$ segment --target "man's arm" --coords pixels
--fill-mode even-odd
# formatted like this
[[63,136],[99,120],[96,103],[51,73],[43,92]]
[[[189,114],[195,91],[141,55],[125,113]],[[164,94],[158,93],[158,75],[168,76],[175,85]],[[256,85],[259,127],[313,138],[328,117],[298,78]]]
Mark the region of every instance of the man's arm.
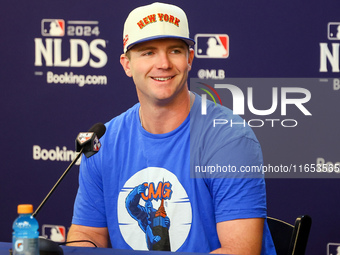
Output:
[[212,253],[223,254],[258,255],[261,253],[262,241],[264,222],[264,218],[253,218],[249,219],[240,219],[221,222],[217,223],[217,231],[220,243],[221,243],[221,248],[213,251]]
[[[86,240],[94,242],[97,246],[97,247],[101,247],[105,248],[108,247],[108,240],[109,236],[108,233],[108,229],[105,227],[101,228],[97,227],[90,227],[79,225],[72,224],[68,233],[67,240],[67,242],[74,241],[82,240]],[[89,242],[74,242],[76,243],[71,243],[66,245],[73,246],[81,246],[94,247],[92,246],[94,245]]]

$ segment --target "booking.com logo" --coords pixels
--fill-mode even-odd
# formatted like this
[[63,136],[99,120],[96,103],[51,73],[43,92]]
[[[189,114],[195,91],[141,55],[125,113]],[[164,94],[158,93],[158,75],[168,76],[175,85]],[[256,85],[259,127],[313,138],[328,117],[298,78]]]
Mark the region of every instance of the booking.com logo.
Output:
[[[232,79],[232,81],[227,80],[211,85],[204,83],[199,80],[196,82],[191,81],[191,83],[196,85],[191,86],[193,91],[201,95],[202,99],[201,106],[201,115],[207,115],[208,113],[207,100],[208,98],[216,104],[214,105],[223,105],[222,101],[226,102],[229,100],[225,100],[226,96],[230,96],[231,93],[233,105],[232,109],[234,115],[244,115],[247,105],[249,113],[259,116],[266,116],[266,119],[250,119],[241,123],[234,123],[234,125],[240,125],[254,127],[261,127],[268,123],[273,127],[278,123],[280,123],[282,127],[296,127],[299,122],[295,119],[286,119],[268,118],[268,116],[276,113],[280,105],[281,107],[280,116],[287,116],[287,111],[288,105],[290,109],[294,106],[305,116],[312,116],[311,112],[306,108],[305,104],[309,102],[311,98],[311,92],[307,89],[299,87],[271,87],[271,97],[269,100],[267,96],[260,99],[263,101],[271,101],[271,105],[270,108],[264,109],[257,109],[254,105],[254,98],[253,87],[247,87],[246,97],[240,87],[233,85],[238,83],[237,79]],[[233,125],[232,120],[222,119],[214,119],[213,126],[222,125]],[[246,79],[240,79],[243,86]],[[247,84],[252,83],[251,80],[247,79]],[[270,82],[274,82],[271,79]]]

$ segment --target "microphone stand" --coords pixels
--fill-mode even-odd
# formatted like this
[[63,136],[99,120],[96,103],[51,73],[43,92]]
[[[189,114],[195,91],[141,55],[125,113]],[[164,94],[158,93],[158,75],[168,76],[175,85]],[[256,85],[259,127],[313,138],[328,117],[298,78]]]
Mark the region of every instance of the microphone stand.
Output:
[[84,149],[84,147],[82,147],[79,153],[75,158],[70,164],[68,167],[56,183],[52,188],[50,191],[38,207],[32,215],[34,217],[36,217],[37,213],[39,212],[42,207],[50,197],[60,183],[72,167],[80,157]]

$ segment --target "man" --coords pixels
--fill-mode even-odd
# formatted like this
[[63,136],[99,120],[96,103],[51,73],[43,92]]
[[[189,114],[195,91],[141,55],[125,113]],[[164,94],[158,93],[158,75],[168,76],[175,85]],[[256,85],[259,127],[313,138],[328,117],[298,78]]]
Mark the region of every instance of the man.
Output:
[[[124,54],[119,58],[127,76],[132,77],[136,87],[139,103],[106,124],[107,132],[101,139],[102,149],[91,158],[82,160],[79,179],[79,185],[72,224],[68,236],[68,241],[79,240],[89,240],[102,247],[108,247],[109,238],[113,248],[143,250],[165,250],[189,252],[205,252],[233,254],[276,254],[266,222],[266,206],[265,185],[262,176],[242,176],[233,174],[211,178],[195,171],[195,166],[224,166],[231,165],[238,169],[242,166],[262,165],[262,155],[259,143],[249,127],[211,129],[211,119],[216,118],[231,119],[241,122],[240,118],[233,115],[229,109],[222,107],[216,107],[213,103],[207,102],[207,111],[210,115],[200,116],[201,97],[188,91],[187,81],[195,53],[190,48],[195,42],[190,38],[186,15],[180,8],[169,4],[155,3],[132,10],[124,24]],[[87,242],[78,245],[92,245]]]

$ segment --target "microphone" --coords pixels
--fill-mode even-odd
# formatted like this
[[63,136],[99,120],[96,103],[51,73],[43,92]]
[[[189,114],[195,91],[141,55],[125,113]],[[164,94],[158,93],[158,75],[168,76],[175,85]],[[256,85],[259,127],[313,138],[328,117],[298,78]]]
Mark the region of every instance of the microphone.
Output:
[[76,139],[76,151],[81,153],[82,151],[87,158],[88,158],[98,152],[101,146],[100,141],[99,143],[99,138],[105,133],[106,129],[105,125],[101,123],[97,123],[90,128],[88,132],[83,132],[79,133]]
[[88,132],[82,132],[77,136],[76,141],[76,148],[79,153],[71,163],[47,195],[32,215],[33,217],[37,217],[36,216],[42,207],[50,197],[60,183],[72,167],[80,157],[83,152],[87,158],[93,155],[98,152],[101,146],[99,139],[105,134],[106,128],[104,124],[100,123],[96,123],[90,128]]
[[104,124],[102,123],[97,123],[93,125],[89,130],[89,132],[93,132],[97,134],[99,140],[105,133],[106,131],[106,128]]
[[[33,217],[37,217],[36,216],[42,207],[47,201],[60,183],[75,163],[80,157],[83,152],[87,158],[93,155],[98,152],[101,146],[99,139],[105,134],[106,128],[104,124],[100,123],[97,123],[91,127],[88,132],[82,132],[77,136],[76,141],[76,151],[79,153],[71,163],[50,191],[32,215]],[[39,251],[40,255],[63,255],[63,251],[61,247],[56,243],[51,240],[45,238],[39,237]]]

